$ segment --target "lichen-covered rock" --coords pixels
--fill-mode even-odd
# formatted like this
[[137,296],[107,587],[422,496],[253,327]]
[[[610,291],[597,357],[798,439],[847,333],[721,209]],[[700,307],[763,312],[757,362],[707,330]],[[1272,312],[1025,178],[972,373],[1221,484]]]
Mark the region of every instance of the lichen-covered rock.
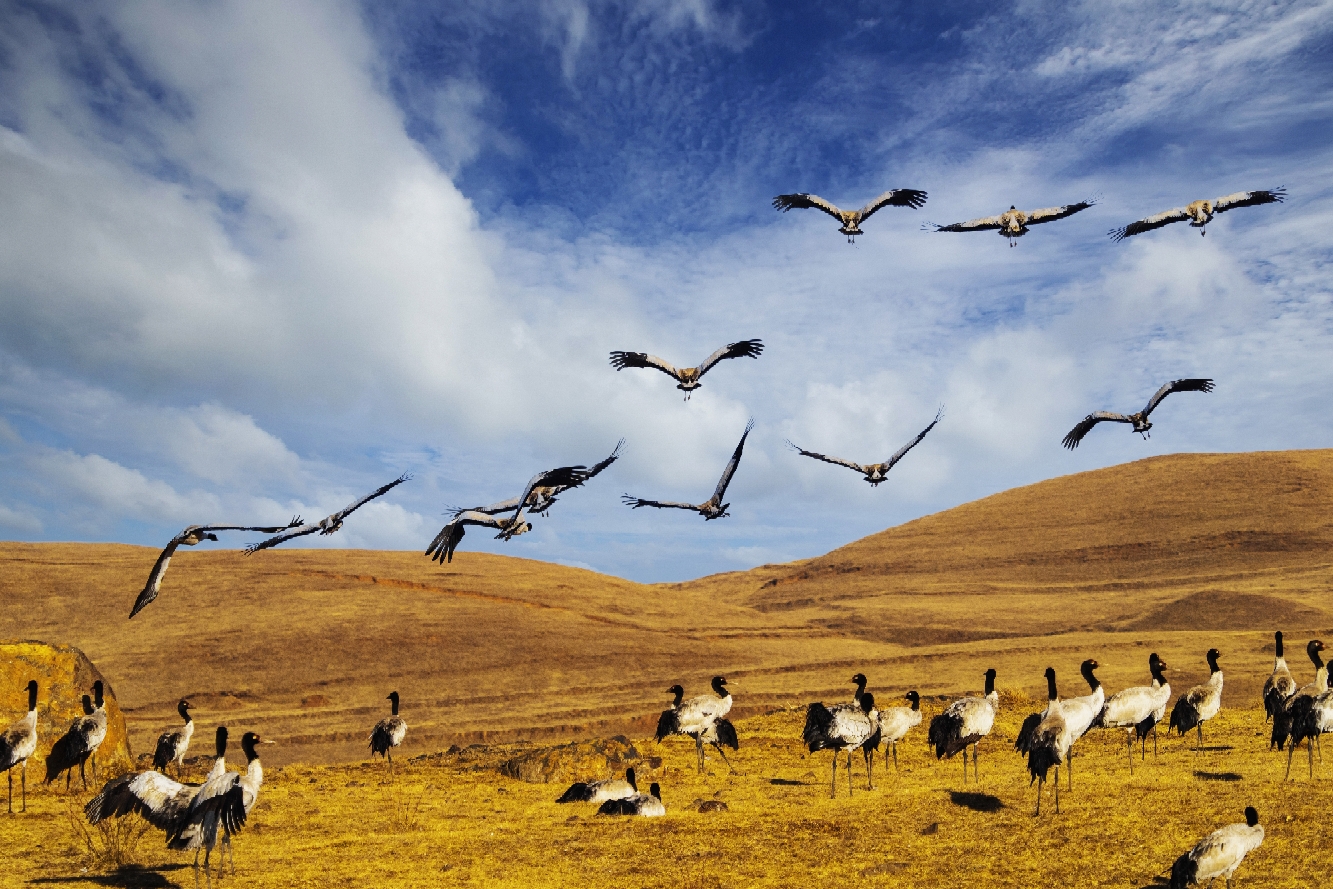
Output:
[[501,774],[530,783],[570,782],[598,780],[622,774],[627,767],[633,766],[647,777],[662,765],[659,757],[644,758],[625,736],[616,736],[609,739],[586,740],[553,747],[536,748],[503,761],[498,767]]
[[67,731],[74,720],[83,715],[81,696],[92,693],[93,681],[102,680],[107,721],[107,734],[97,754],[98,772],[121,770],[130,766],[132,761],[124,719],[111,684],[88,658],[77,648],[34,641],[0,643],[0,731],[22,717],[27,709],[27,682],[34,679],[38,682],[37,715],[38,744],[36,754],[29,760],[29,773],[36,767],[38,776],[54,742]]

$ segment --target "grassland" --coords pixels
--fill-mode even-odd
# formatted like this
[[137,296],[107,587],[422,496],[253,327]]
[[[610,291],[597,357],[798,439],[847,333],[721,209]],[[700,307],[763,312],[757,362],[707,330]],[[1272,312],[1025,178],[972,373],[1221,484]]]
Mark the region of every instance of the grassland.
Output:
[[[1156,458],[1009,491],[883,532],[815,559],[673,584],[647,585],[526,560],[465,552],[444,569],[416,554],[343,551],[179,552],[158,601],[132,622],[124,618],[157,552],[117,545],[0,544],[0,617],[8,635],[77,645],[113,683],[136,752],[174,721],[174,702],[189,695],[204,733],[220,722],[278,740],[260,810],[238,846],[239,882],[252,885],[332,885],[338,877],[384,884],[782,885],[835,871],[867,885],[937,885],[942,873],[972,877],[970,885],[1143,885],[1193,839],[1254,803],[1271,834],[1252,866],[1269,886],[1316,884],[1287,854],[1326,840],[1327,783],[1280,783],[1280,765],[1265,750],[1257,691],[1272,665],[1272,630],[1283,629],[1291,642],[1333,634],[1329,595],[1333,587],[1333,450]],[[1033,831],[1030,796],[1018,757],[982,747],[982,790],[1003,804],[993,813],[970,809],[958,764],[927,762],[920,740],[904,749],[902,778],[851,800],[827,800],[828,755],[802,759],[799,705],[811,699],[845,699],[851,671],[864,671],[880,702],[917,687],[929,704],[979,685],[981,671],[994,665],[1008,697],[1040,696],[1048,663],[1072,692],[1079,661],[1093,655],[1109,689],[1145,682],[1147,652],[1161,653],[1177,690],[1204,679],[1203,651],[1222,650],[1227,708],[1202,755],[1171,741],[1160,759],[1128,780],[1121,746],[1093,739],[1064,814]],[[647,736],[675,681],[700,694],[714,673],[727,674],[740,720],[742,778],[695,778],[687,749],[669,745],[662,781],[670,816],[655,823],[607,824],[551,803],[559,788],[504,779],[493,767],[517,749],[583,737]],[[82,859],[58,798],[39,796],[27,821],[4,821],[0,852],[26,880],[77,875]],[[410,728],[406,756],[426,754],[389,779],[358,761],[389,689],[399,689]],[[719,793],[731,811],[706,815],[690,811],[691,802]],[[1022,705],[1007,710],[999,728],[1012,736]],[[1288,656],[1299,677],[1310,671],[1296,644]],[[146,840],[145,862],[170,860]],[[461,754],[433,758],[435,751],[481,743]],[[420,802],[405,826],[402,800]],[[168,870],[144,879],[192,880]]]
[[[253,820],[235,842],[236,874],[216,883],[259,887],[320,886],[726,887],[825,884],[914,887],[965,886],[1143,887],[1202,835],[1221,824],[1240,820],[1245,804],[1258,807],[1268,832],[1264,845],[1247,859],[1240,874],[1244,886],[1309,887],[1323,884],[1330,838],[1328,771],[1308,780],[1301,751],[1292,782],[1281,782],[1285,757],[1267,753],[1262,709],[1229,709],[1210,724],[1203,753],[1172,737],[1130,777],[1119,730],[1081,741],[1072,793],[1062,794],[1061,814],[1054,816],[1048,792],[1041,819],[1032,817],[1035,796],[1010,742],[1031,702],[1007,694],[1003,716],[981,753],[981,782],[964,784],[958,761],[937,762],[925,749],[921,730],[899,747],[900,771],[876,767],[876,789],[868,792],[858,756],[855,795],[848,800],[843,772],[837,799],[828,799],[829,753],[805,754],[798,741],[803,714],[796,707],[740,721],[739,777],[712,760],[707,776],[694,773],[692,743],[674,738],[660,748],[639,738],[640,753],[662,755],[663,765],[650,776],[661,783],[669,814],[662,819],[612,819],[595,816],[591,806],[553,803],[562,787],[502,778],[495,767],[524,746],[488,746],[402,763],[392,776],[382,763],[270,768]],[[0,873],[5,885],[194,885],[188,858],[165,851],[155,830],[139,842],[135,867],[105,873],[81,841],[67,814],[86,798],[41,794],[23,817],[0,818]],[[728,810],[700,814],[698,802],[718,799]]]

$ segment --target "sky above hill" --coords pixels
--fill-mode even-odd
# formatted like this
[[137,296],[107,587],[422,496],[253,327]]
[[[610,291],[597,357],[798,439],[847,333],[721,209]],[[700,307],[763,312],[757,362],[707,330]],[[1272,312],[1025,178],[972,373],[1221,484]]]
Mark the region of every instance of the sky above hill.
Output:
[[[114,541],[161,546],[186,523],[282,523],[295,512],[316,520],[406,471],[414,478],[355,514],[338,534],[302,544],[424,550],[449,508],[513,498],[537,470],[601,459],[624,437],[623,459],[507,544],[474,529],[460,547],[580,565],[644,581],[673,580],[816,555],[877,530],[1017,485],[1169,452],[1269,450],[1333,446],[1333,285],[1333,3],[938,3],[490,2],[345,4],[313,2],[111,3],[0,2],[0,539]],[[1288,201],[1219,215],[1204,236],[1180,223],[1114,244],[1107,230],[1192,200],[1281,185]],[[610,350],[648,351],[683,366],[747,337],[764,339],[763,357],[722,362],[688,403],[664,374],[610,367]],[[832,219],[811,209],[776,213],[772,196],[801,190],[853,208],[894,186],[927,190],[926,207],[881,209],[850,246]],[[1171,395],[1157,411],[1150,440],[1104,424],[1071,453],[1059,440],[1089,410],[1137,411],[1163,381],[1214,377],[1215,393]],[[995,233],[933,233],[921,227],[1095,197],[1097,206],[1009,243]],[[696,502],[708,498],[749,417],[756,419],[722,519],[622,506],[620,494]],[[884,460],[928,424],[942,404],[943,420],[874,490],[851,471],[795,455],[783,441],[862,462]]]

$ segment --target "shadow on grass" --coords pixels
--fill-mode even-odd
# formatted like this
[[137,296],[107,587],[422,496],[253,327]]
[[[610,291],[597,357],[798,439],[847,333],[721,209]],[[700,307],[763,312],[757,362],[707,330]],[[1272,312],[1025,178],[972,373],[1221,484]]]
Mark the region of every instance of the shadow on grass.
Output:
[[111,887],[121,887],[121,889],[167,889],[167,887],[179,887],[179,884],[168,879],[163,872],[192,868],[189,864],[170,864],[150,868],[134,865],[125,865],[109,873],[39,878],[29,881],[29,885],[80,884]]
[[1193,772],[1194,777],[1202,780],[1215,781],[1234,782],[1243,780],[1243,775],[1233,772],[1209,772],[1197,770]]
[[998,811],[1004,807],[1004,803],[997,797],[989,794],[974,792],[968,792],[950,791],[951,801],[955,804],[978,812],[991,813]]
[[769,780],[771,785],[784,786],[809,786],[810,782],[778,778],[773,778]]

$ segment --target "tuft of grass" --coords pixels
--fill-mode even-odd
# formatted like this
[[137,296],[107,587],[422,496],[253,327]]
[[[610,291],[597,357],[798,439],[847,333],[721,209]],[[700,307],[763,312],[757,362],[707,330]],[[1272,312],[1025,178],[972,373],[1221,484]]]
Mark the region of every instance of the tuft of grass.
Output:
[[417,831],[422,827],[421,806],[427,792],[432,788],[429,782],[414,793],[395,787],[389,788],[387,792],[389,807],[389,826],[392,831],[398,833],[405,833]]
[[65,821],[74,836],[76,847],[82,850],[89,868],[97,871],[116,870],[139,863],[139,845],[153,827],[136,814],[105,820],[95,825],[88,824],[83,809],[83,800],[72,794],[64,798],[64,809]]

